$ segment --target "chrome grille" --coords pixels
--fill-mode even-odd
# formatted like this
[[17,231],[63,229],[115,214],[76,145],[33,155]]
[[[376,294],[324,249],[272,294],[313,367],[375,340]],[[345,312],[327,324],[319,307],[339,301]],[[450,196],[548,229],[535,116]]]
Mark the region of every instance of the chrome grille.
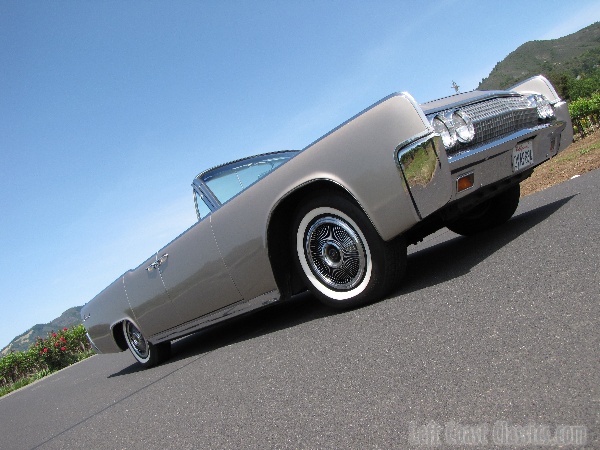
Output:
[[514,96],[510,97],[502,97],[494,98],[477,103],[459,107],[463,111],[467,112],[472,119],[474,124],[475,134],[475,139],[471,142],[467,144],[460,144],[448,151],[448,154],[455,154],[467,148],[471,148],[503,137],[520,130],[537,126],[539,122],[538,115],[536,107],[531,107],[526,97],[520,96]]

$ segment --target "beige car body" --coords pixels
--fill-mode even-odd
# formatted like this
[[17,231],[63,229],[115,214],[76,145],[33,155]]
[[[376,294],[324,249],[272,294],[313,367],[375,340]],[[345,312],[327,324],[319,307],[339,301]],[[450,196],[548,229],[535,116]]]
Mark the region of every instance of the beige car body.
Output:
[[[384,242],[403,234],[419,240],[427,231],[425,226],[442,209],[450,207],[462,199],[508,179],[517,181],[531,172],[515,173],[511,170],[511,152],[517,143],[532,138],[534,160],[531,168],[552,157],[572,141],[572,129],[567,107],[544,77],[535,77],[513,88],[510,94],[471,92],[419,106],[407,92],[391,95],[357,115],[301,151],[295,156],[203,218],[135,269],[128,271],[83,307],[82,316],[90,339],[101,354],[127,349],[121,326],[122,321],[131,321],[153,345],[171,340],[232,317],[289,297],[297,290],[290,257],[289,215],[308,193],[326,189],[346,191],[362,209]],[[497,95],[515,95],[536,93],[545,95],[554,108],[555,118],[538,127],[525,129],[488,144],[479,150],[449,157],[427,114]],[[406,166],[416,151],[422,151],[432,160],[434,169],[423,177],[413,177]],[[456,179],[471,172],[475,180],[474,188],[458,193]]]

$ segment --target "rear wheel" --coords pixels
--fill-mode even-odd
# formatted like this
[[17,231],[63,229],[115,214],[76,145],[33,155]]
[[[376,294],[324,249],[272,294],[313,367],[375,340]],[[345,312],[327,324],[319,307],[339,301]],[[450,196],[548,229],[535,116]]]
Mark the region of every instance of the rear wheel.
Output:
[[158,344],[152,344],[144,337],[139,329],[131,321],[123,321],[123,332],[128,346],[135,359],[144,367],[148,368],[159,364],[170,357],[170,343],[169,341]]
[[466,236],[470,236],[505,223],[512,217],[518,206],[520,198],[520,185],[517,184],[478,205],[456,220],[446,225],[448,229],[456,233]]
[[402,276],[406,259],[406,245],[403,239],[398,239],[388,242],[382,240],[363,211],[350,200],[342,196],[328,195],[310,200],[297,211],[294,222],[296,266],[307,287],[325,304],[339,308],[353,307],[382,297],[392,288],[397,280]]

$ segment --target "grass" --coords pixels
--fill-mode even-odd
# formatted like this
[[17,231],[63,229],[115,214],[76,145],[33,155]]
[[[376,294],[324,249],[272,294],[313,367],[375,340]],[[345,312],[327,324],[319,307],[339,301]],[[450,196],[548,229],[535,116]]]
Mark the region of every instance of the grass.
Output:
[[1,397],[9,393],[19,389],[51,374],[52,372],[48,370],[42,370],[42,371],[21,379],[15,382],[16,383],[11,383],[0,388],[0,397]]
[[535,169],[531,177],[521,183],[521,192],[522,196],[537,192],[549,187],[567,180],[577,175],[581,175],[592,170],[600,169],[600,130],[594,132],[583,138],[573,143],[566,149],[558,155]]
[[558,156],[556,159],[556,163],[572,161],[576,159],[580,156],[586,155],[593,151],[600,149],[600,142],[588,146],[582,148],[575,152],[572,152],[563,156]]
[[594,151],[600,149],[600,142],[596,142],[596,143],[589,146],[583,148],[579,151],[580,155],[584,155],[592,151]]

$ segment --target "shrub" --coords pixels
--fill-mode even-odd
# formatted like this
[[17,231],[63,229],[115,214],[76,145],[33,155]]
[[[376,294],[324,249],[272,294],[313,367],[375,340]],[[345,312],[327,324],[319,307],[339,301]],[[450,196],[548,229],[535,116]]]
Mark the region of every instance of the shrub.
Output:
[[571,116],[575,132],[583,136],[591,129],[592,130],[600,124],[600,93],[594,93],[588,98],[579,98],[573,101],[569,105],[569,112]]
[[87,339],[85,329],[82,324],[74,327],[51,332],[46,339],[39,337],[36,341],[27,351],[10,353],[0,359],[0,387],[15,383],[28,377],[33,379],[40,378],[31,376],[40,373],[40,377],[68,366],[92,354],[91,345]]
[[58,370],[72,364],[80,359],[79,354],[90,349],[90,345],[85,335],[85,331],[84,326],[80,325],[71,329],[65,328],[57,332],[51,332],[46,339],[39,338],[30,349],[37,353],[38,357],[42,364],[52,371]]
[[13,383],[20,379],[28,376],[40,370],[40,360],[31,349],[23,352],[12,352],[8,354],[0,359],[0,386]]

